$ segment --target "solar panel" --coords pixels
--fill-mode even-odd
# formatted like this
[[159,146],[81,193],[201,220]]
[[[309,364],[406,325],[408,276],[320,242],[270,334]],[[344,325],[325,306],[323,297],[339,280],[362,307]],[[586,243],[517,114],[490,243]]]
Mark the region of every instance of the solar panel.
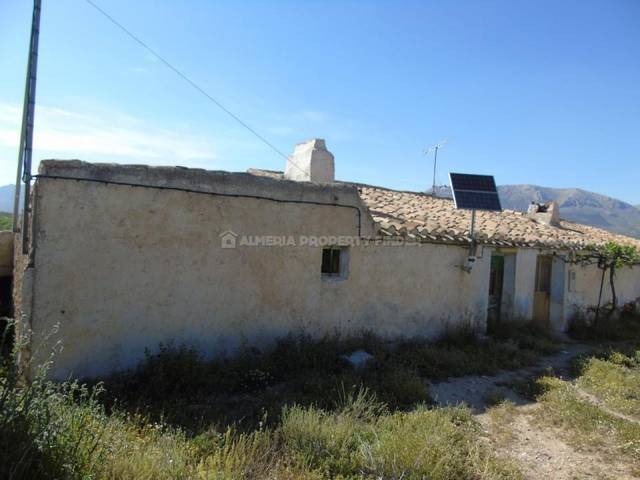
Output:
[[455,173],[450,173],[450,178],[454,201],[456,209],[463,209],[500,211],[502,210],[495,182],[493,176]]

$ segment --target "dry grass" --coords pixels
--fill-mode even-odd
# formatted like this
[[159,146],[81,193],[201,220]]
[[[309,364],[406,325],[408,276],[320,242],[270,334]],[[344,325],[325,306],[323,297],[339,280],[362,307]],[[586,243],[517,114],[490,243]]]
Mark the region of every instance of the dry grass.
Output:
[[[544,376],[533,381],[527,390],[535,393],[540,406],[536,411],[538,422],[560,428],[565,431],[570,441],[583,448],[612,449],[635,462],[640,461],[640,422],[624,415],[636,415],[640,412],[639,379],[639,370],[640,349],[633,347],[631,356],[615,351],[579,359],[577,368],[578,376],[574,383],[551,376]],[[578,389],[582,389],[594,395],[594,399],[585,398]],[[629,352],[629,345],[622,345],[623,349]]]
[[[27,479],[80,478],[114,479],[211,479],[360,478],[455,479],[459,478],[500,479],[519,478],[518,470],[494,458],[477,440],[477,426],[468,411],[462,408],[430,410],[421,406],[409,412],[391,412],[366,392],[362,391],[357,395],[346,398],[341,406],[331,411],[294,405],[284,408],[279,425],[246,433],[231,428],[222,433],[210,431],[189,439],[182,430],[117,413],[108,414],[88,397],[72,398],[59,393],[61,399],[52,401],[50,396],[37,401],[37,406],[47,409],[57,428],[41,431],[33,412],[24,412],[26,416],[22,429],[3,430],[3,455],[0,465],[6,478]],[[30,440],[19,443],[22,432],[26,432]],[[20,387],[10,395],[21,395]],[[5,413],[0,420],[10,422]]]
[[576,383],[579,387],[594,395],[608,407],[624,414],[637,417],[640,421],[640,349],[630,356],[616,351],[606,354],[604,358],[590,357],[580,365],[581,372]]
[[[204,360],[199,353],[184,346],[165,345],[134,370],[119,373],[105,380],[107,395],[105,402],[109,407],[117,402],[119,407],[134,412],[143,411],[155,420],[162,419],[196,433],[213,424],[222,431],[230,424],[250,432],[266,419],[269,424],[278,422],[283,406],[290,404],[313,406],[327,410],[333,409],[340,395],[352,393],[365,388],[393,410],[407,410],[417,404],[432,402],[425,381],[472,374],[490,374],[502,369],[514,369],[532,364],[542,355],[555,351],[558,345],[532,328],[520,326],[502,337],[478,340],[466,331],[450,335],[435,343],[422,339],[408,339],[390,343],[370,333],[352,337],[329,336],[316,341],[304,335],[290,336],[281,339],[271,348],[262,351],[246,348],[235,358]],[[367,350],[375,359],[361,370],[355,370],[341,357],[357,349]]]
[[487,413],[491,421],[493,438],[492,438],[497,444],[506,445],[513,441],[514,435],[511,425],[515,417],[518,413],[515,404],[509,400],[503,400],[487,409]]
[[[465,373],[465,364],[474,371],[496,369],[497,359],[510,357],[519,340],[464,341],[452,336],[435,345],[413,340],[390,346],[373,336],[313,341],[305,337],[288,337],[266,353],[248,351],[234,360],[204,361],[197,352],[183,347],[165,347],[137,369],[109,378],[110,397],[104,396],[99,385],[94,389],[73,384],[56,384],[44,381],[44,370],[32,384],[20,382],[14,363],[7,363],[0,376],[0,477],[20,479],[224,479],[231,478],[264,479],[394,478],[415,479],[516,479],[521,477],[517,468],[495,457],[479,439],[480,428],[466,408],[431,409],[426,385],[417,368],[430,358],[438,358],[438,375]],[[340,361],[340,354],[362,347],[375,354],[376,361],[357,372]],[[518,365],[535,352],[531,351],[508,365]],[[492,359],[483,367],[478,367],[478,358]],[[249,421],[240,416],[249,413]]]

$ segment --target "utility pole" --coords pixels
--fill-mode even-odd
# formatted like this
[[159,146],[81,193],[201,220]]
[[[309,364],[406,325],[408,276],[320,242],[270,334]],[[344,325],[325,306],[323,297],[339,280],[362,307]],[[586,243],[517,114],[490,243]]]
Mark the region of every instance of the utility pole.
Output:
[[428,156],[432,152],[434,152],[433,175],[431,196],[436,197],[435,187],[436,189],[436,176],[437,160],[438,150],[444,146],[447,142],[447,139],[443,139],[442,141],[428,148],[424,153]]
[[35,104],[38,51],[41,6],[41,0],[34,0],[29,51],[23,107],[22,126],[21,130],[14,202],[13,232],[21,231],[17,222],[19,211],[21,180],[25,185],[23,211],[22,234],[23,254],[28,254],[29,216],[30,211],[29,202],[32,174],[31,173]]

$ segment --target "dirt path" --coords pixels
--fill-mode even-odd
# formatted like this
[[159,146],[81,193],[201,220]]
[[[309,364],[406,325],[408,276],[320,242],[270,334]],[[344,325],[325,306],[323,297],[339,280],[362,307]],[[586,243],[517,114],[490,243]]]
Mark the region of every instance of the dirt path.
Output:
[[640,419],[634,417],[612,409],[607,406],[601,399],[594,395],[580,388],[576,385],[574,385],[574,390],[579,399],[586,402],[590,403],[596,406],[605,412],[610,415],[618,418],[622,420],[640,425]]
[[557,375],[566,375],[571,361],[579,355],[589,351],[591,347],[578,343],[565,345],[561,351],[556,354],[544,357],[534,366],[514,371],[504,371],[492,376],[468,376],[449,379],[429,386],[432,397],[439,406],[456,405],[463,402],[469,406],[475,414],[483,413],[487,407],[487,396],[492,393],[500,394],[519,406],[528,403],[507,386],[515,381],[526,379],[551,367]]
[[[509,387],[514,381],[527,379],[548,369],[553,369],[554,374],[568,379],[569,367],[574,358],[590,350],[590,346],[579,344],[568,344],[556,355],[544,357],[535,366],[515,371],[505,371],[492,376],[472,376],[450,379],[430,386],[431,393],[437,404],[441,406],[464,403],[470,407],[484,431],[486,439],[496,454],[514,461],[519,465],[527,479],[547,479],[562,480],[585,479],[629,479],[636,478],[627,464],[618,460],[615,453],[600,451],[583,451],[565,442],[561,431],[541,425],[534,417],[539,405],[521,397]],[[491,397],[509,399],[515,404],[512,412],[500,418],[487,412],[487,402]],[[602,401],[582,390],[581,398],[602,408]],[[618,417],[628,419],[618,412],[613,412]]]
[[[535,405],[529,405],[519,408],[507,425],[497,425],[487,412],[476,417],[482,426],[493,449],[497,454],[515,461],[519,464],[526,478],[531,480],[548,479],[561,480],[584,479],[636,479],[629,470],[629,465],[616,459],[615,455],[606,455],[602,452],[584,452],[577,449],[563,441],[561,432],[553,429],[540,427],[534,418]],[[501,432],[504,428],[508,428],[508,438]]]

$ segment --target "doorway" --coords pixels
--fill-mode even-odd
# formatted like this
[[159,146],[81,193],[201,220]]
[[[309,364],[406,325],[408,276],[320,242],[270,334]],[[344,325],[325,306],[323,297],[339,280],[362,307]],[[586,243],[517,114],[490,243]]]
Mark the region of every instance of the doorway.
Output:
[[550,300],[551,294],[552,255],[538,255],[536,265],[536,273],[534,297],[533,316],[534,322],[545,329],[549,329]]
[[492,255],[491,260],[489,284],[489,293],[487,317],[487,329],[488,333],[494,333],[499,325],[501,316],[504,279],[504,256],[500,255]]

